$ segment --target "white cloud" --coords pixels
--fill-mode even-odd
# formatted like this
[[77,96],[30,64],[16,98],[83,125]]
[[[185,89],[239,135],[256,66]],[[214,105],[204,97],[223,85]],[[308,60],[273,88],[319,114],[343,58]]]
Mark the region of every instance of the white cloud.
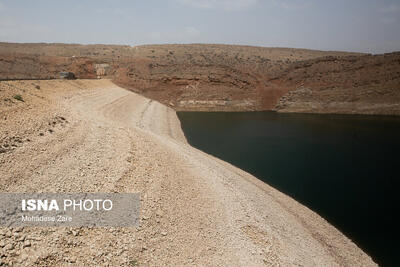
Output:
[[187,26],[187,27],[180,28],[168,31],[154,31],[146,33],[146,38],[148,42],[155,43],[180,43],[195,42],[200,40],[201,36],[201,35],[200,31],[196,28],[191,26]]
[[280,8],[285,9],[293,10],[304,9],[310,7],[312,5],[310,1],[302,0],[297,1],[279,0],[271,0],[274,5]]
[[42,38],[45,36],[50,36],[51,34],[50,30],[47,27],[38,25],[30,24],[25,24],[18,21],[11,17],[1,16],[0,19],[0,40],[14,42],[23,42],[27,40],[32,41],[40,42],[47,41]]
[[189,26],[187,27],[185,27],[185,31],[187,35],[194,36],[198,36],[200,34],[199,29],[198,31],[195,27]]
[[381,18],[382,23],[387,24],[392,24],[396,22],[397,21],[396,18],[390,17],[384,17],[386,18]]
[[162,33],[160,32],[149,32],[147,35],[147,37],[154,40],[158,40],[162,38]]
[[177,0],[179,3],[197,8],[208,9],[217,9],[234,10],[238,10],[246,8],[248,8],[257,4],[258,0]]
[[[261,1],[259,0],[174,0],[180,3],[185,5],[197,8],[206,9],[214,9],[235,10],[240,10],[244,9],[249,8],[256,5]],[[311,2],[306,0],[299,0],[295,1],[291,0],[263,0],[277,7],[285,9],[303,9],[311,6]]]
[[101,15],[117,15],[117,16],[121,15],[125,15],[125,11],[123,9],[119,8],[97,8],[93,10],[95,11],[94,12]]
[[400,13],[400,5],[396,4],[392,4],[392,5],[387,6],[380,9],[380,12],[385,13]]

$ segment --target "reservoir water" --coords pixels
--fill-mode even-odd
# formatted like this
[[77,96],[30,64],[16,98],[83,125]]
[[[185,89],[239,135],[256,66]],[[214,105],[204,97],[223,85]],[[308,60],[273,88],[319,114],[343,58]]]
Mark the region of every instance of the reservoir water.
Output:
[[242,112],[238,113],[208,112],[177,112],[185,134],[191,145],[228,162],[250,173],[310,208],[326,219],[352,240],[382,266],[399,266],[398,254],[399,246],[399,224],[398,217],[400,165],[400,117],[344,115],[284,114],[272,112]]

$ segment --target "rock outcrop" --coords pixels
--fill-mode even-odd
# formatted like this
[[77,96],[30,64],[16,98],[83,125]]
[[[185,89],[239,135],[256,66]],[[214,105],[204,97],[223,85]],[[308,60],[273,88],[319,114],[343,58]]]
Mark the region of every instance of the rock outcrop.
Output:
[[[400,53],[394,53],[379,55],[283,48],[271,48],[223,45],[152,45],[132,47],[128,46],[45,44],[16,44],[0,43],[0,79],[54,78],[59,71],[70,71],[75,73],[78,78],[108,77],[121,86],[172,107],[176,110],[207,110],[230,111],[273,110],[287,112],[340,113],[400,115]],[[304,88],[309,90],[306,94]]]

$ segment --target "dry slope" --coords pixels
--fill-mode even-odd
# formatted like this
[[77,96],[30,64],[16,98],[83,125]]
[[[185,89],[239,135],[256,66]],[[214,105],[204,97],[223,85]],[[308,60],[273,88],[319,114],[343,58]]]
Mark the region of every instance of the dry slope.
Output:
[[[293,266],[373,266],[371,259],[341,233],[312,211],[241,170],[193,148],[187,144],[175,112],[166,106],[118,87],[106,80],[95,81],[91,80],[55,81],[16,81],[0,82],[0,191],[8,192],[139,192],[141,196],[141,224],[139,228],[0,228],[0,263],[17,263],[23,265],[98,265],[120,265],[133,266],[138,263],[147,266],[204,265],[209,266],[255,266],[272,265]],[[19,100],[13,97],[18,94]]]
[[[185,45],[150,45],[133,47],[129,46],[54,44],[22,44],[0,43],[0,79],[13,78],[44,78],[57,77],[59,71],[74,71],[79,78],[94,78],[97,74],[106,75],[119,85],[134,91],[178,110],[212,110],[225,111],[278,110],[284,112],[348,113],[400,115],[400,53],[378,55],[285,48],[274,48],[228,45],[197,44]],[[105,66],[104,71],[98,71],[98,66]]]

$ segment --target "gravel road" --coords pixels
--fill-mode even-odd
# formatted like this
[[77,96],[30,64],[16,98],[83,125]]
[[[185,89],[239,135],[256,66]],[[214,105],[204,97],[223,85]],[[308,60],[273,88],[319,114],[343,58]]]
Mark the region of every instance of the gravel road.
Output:
[[[186,140],[175,112],[170,108],[121,88],[106,80],[86,80],[66,81],[55,80],[51,81],[16,81],[0,82],[0,191],[5,192],[139,192],[141,197],[141,211],[140,228],[0,228],[0,263],[22,265],[129,266],[180,266],[184,265],[223,266],[368,266],[375,265],[368,255],[327,222],[312,211],[240,169],[191,147]],[[18,94],[22,96],[22,101],[13,97]]]

